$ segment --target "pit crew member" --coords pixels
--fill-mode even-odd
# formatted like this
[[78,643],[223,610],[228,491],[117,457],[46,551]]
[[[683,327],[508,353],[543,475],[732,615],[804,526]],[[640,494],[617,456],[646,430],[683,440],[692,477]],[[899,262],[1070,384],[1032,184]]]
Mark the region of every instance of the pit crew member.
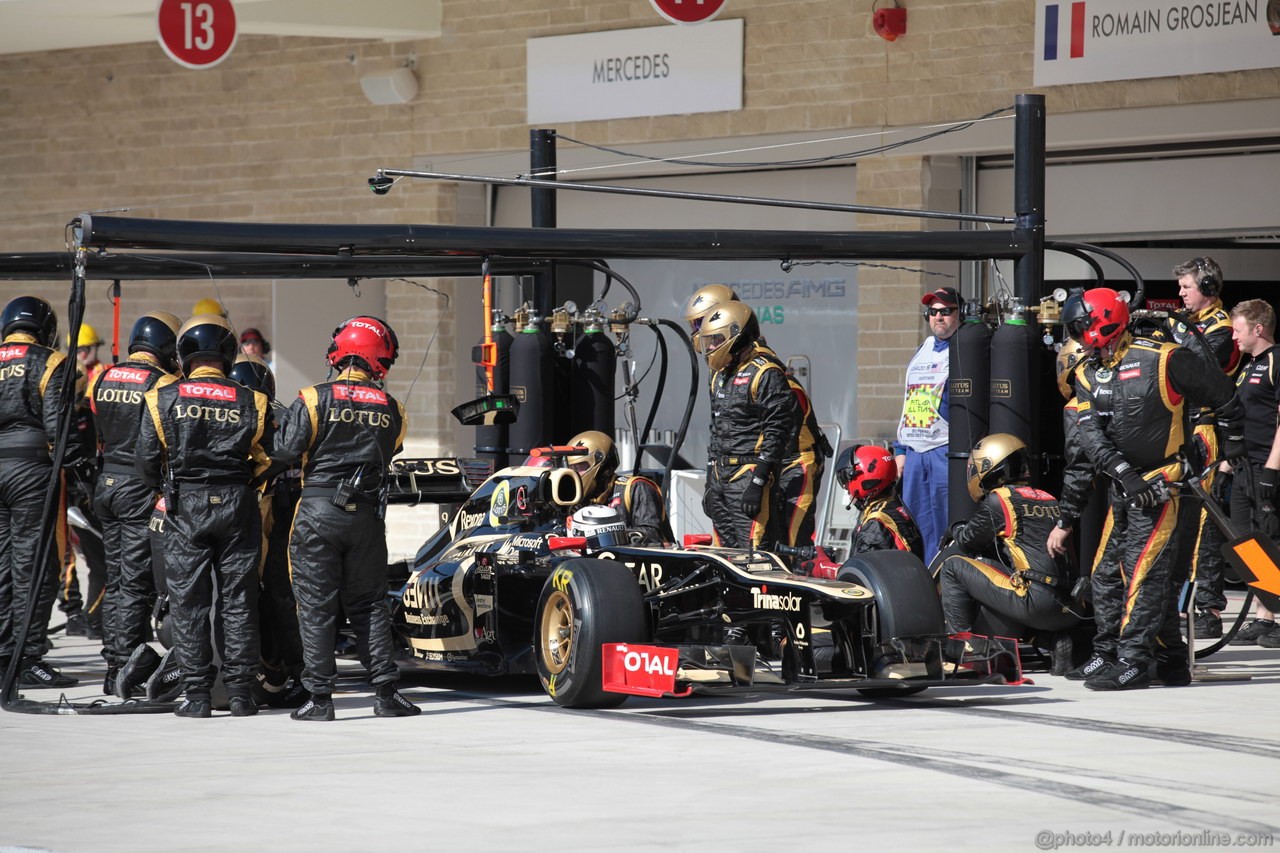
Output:
[[836,481],[846,489],[854,506],[859,510],[859,520],[851,536],[850,554],[887,550],[908,551],[923,561],[923,544],[919,530],[897,493],[898,472],[895,459],[887,448],[873,445],[847,447],[837,460]]

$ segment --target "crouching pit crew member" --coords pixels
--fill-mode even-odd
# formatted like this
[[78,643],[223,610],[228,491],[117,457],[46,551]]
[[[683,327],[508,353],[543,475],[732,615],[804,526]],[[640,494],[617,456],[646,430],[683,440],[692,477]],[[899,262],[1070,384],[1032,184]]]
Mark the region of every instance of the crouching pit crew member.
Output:
[[923,561],[923,541],[918,528],[897,493],[898,471],[895,459],[887,448],[871,445],[847,447],[837,460],[836,481],[846,490],[852,503],[859,511],[859,520],[851,536],[850,555],[874,551],[891,550],[908,551]]
[[1082,446],[1096,469],[1112,478],[1110,505],[1102,544],[1091,575],[1096,632],[1093,657],[1070,675],[1086,674],[1085,687],[1097,690],[1144,688],[1152,682],[1153,672],[1168,684],[1186,684],[1190,681],[1187,645],[1180,634],[1172,580],[1178,550],[1175,530],[1182,501],[1167,482],[1179,478],[1190,434],[1188,412],[1204,406],[1213,410],[1227,460],[1243,457],[1242,408],[1226,373],[1211,369],[1188,348],[1136,337],[1126,328],[1130,317],[1127,303],[1110,288],[1094,288],[1083,293],[1085,312],[1068,331],[1091,352],[1077,371],[1078,427]]
[[387,553],[384,514],[385,473],[394,454],[401,449],[407,427],[404,407],[380,386],[399,353],[394,330],[381,319],[359,315],[335,328],[326,361],[340,373],[334,380],[303,389],[283,419],[274,459],[277,465],[302,464],[302,489],[289,540],[290,569],[297,603],[304,658],[303,683],[312,696],[291,714],[295,720],[334,720],[332,694],[336,683],[335,644],[339,602],[356,634],[358,655],[376,692],[375,715],[386,717],[412,716],[422,710],[395,689],[399,677],[385,597]]
[[997,433],[983,438],[971,451],[967,467],[968,492],[979,505],[969,520],[953,524],[952,536],[963,553],[953,553],[941,561],[939,580],[943,608],[950,631],[1022,638],[1028,628],[1037,631],[1061,631],[1079,620],[1064,604],[1071,585],[1071,573],[1065,560],[1052,558],[1046,548],[1047,537],[1060,513],[1054,496],[1029,485],[1029,462],[1024,442],[1009,433]]
[[619,458],[612,439],[605,433],[593,430],[583,432],[570,439],[567,446],[584,448],[583,454],[566,458],[569,466],[579,473],[583,484],[583,505],[606,504],[618,511],[626,527],[633,535],[632,544],[661,546],[673,540],[660,487],[650,479],[641,475],[617,476]]
[[[44,661],[49,621],[57,591],[60,548],[52,544],[46,560],[37,566],[36,541],[44,521],[42,517],[46,493],[53,473],[50,449],[56,439],[63,381],[75,381],[64,356],[55,350],[58,317],[48,302],[36,296],[19,296],[8,303],[0,316],[0,431],[0,666],[7,670],[13,658],[20,660],[19,688],[64,688],[76,684],[77,679],[62,674]],[[30,600],[37,602],[26,636],[20,634]]]
[[[152,575],[152,551],[149,524],[157,491],[139,478],[136,467],[136,450],[142,422],[147,413],[144,396],[163,379],[171,379],[177,370],[177,334],[182,324],[176,316],[161,311],[142,316],[135,322],[130,335],[127,360],[98,374],[87,392],[103,451],[103,463],[95,492],[95,507],[102,526],[107,572],[103,605],[105,637],[103,654],[109,665],[102,690],[128,700],[138,683],[116,684],[116,675],[146,639],[154,585]],[[147,662],[137,675],[145,680],[147,667],[154,669],[157,659]],[[156,658],[149,647],[139,657]]]
[[693,343],[704,355],[711,374],[711,425],[708,480],[702,505],[713,525],[717,545],[745,548],[778,541],[780,536],[770,508],[777,505],[777,472],[800,424],[800,412],[781,365],[759,345],[759,326],[753,310],[742,302],[720,303],[703,321]]
[[216,315],[195,315],[178,332],[177,350],[185,378],[162,377],[144,397],[146,408],[135,453],[138,474],[149,487],[163,491],[167,508],[163,544],[174,639],[186,697],[174,712],[181,717],[208,718],[211,714],[211,691],[216,677],[209,614],[217,596],[217,619],[224,650],[223,674],[232,716],[250,716],[258,711],[251,694],[259,661],[258,603],[258,570],[261,548],[261,526],[257,492],[250,482],[268,468],[273,428],[267,397],[226,378],[236,355],[237,340],[226,320]]

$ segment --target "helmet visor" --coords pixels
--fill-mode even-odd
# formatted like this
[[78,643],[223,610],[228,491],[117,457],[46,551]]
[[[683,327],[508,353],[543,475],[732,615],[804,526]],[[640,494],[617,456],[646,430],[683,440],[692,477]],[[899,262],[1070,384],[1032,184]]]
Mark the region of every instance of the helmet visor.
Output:
[[695,349],[700,353],[705,355],[716,351],[727,342],[728,336],[721,332],[705,334],[699,333],[695,340]]
[[1066,328],[1068,335],[1073,339],[1082,343],[1084,334],[1088,329],[1092,322],[1092,318],[1087,313],[1068,322]]

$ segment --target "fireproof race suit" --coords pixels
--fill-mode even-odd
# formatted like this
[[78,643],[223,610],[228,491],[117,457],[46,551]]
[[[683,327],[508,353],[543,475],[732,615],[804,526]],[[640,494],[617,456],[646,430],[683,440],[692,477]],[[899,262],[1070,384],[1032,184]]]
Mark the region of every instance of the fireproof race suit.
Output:
[[1190,438],[1187,409],[1212,407],[1221,424],[1233,425],[1243,416],[1231,383],[1222,371],[1205,369],[1204,362],[1185,347],[1139,338],[1125,332],[1110,358],[1086,360],[1077,374],[1080,441],[1097,469],[1113,477],[1110,506],[1101,545],[1091,573],[1096,626],[1095,651],[1136,664],[1149,664],[1157,654],[1170,659],[1187,655],[1178,631],[1172,587],[1178,548],[1174,537],[1182,502],[1173,491],[1166,500],[1152,484],[1178,478],[1181,469],[1178,454],[1185,451]]
[[608,505],[621,513],[628,530],[641,534],[642,538],[632,544],[661,545],[671,542],[674,538],[670,528],[660,487],[651,479],[638,475],[616,477],[612,490],[608,495]]
[[[300,679],[303,666],[303,660],[296,601],[289,576],[289,536],[291,524],[301,493],[301,471],[294,466],[276,475],[268,484],[262,500],[264,548],[261,577],[260,622],[263,669],[259,680],[268,703],[285,689],[289,677]],[[286,409],[273,401],[273,413],[281,421]]]
[[894,550],[908,551],[923,561],[923,541],[918,528],[896,493],[869,498],[860,509],[859,519],[851,538],[850,554],[856,554],[873,551]]
[[266,396],[230,380],[218,369],[204,365],[182,380],[162,376],[144,396],[146,410],[135,451],[135,467],[146,486],[165,490],[167,510],[163,531],[164,559],[174,639],[187,699],[208,699],[216,675],[209,622],[217,584],[218,618],[225,647],[223,677],[230,696],[249,696],[259,662],[258,605],[261,528],[257,491],[250,482],[267,468],[274,427]]
[[1275,511],[1263,511],[1263,500],[1259,497],[1258,478],[1268,458],[1277,429],[1277,413],[1280,409],[1280,345],[1274,345],[1244,363],[1237,379],[1237,392],[1244,409],[1244,435],[1248,454],[1247,463],[1241,459],[1235,467],[1230,509],[1232,522],[1240,534],[1257,527],[1266,535],[1276,539],[1280,534],[1279,526]]
[[[772,508],[778,504],[776,474],[801,420],[798,403],[778,362],[764,354],[757,342],[745,350],[736,363],[714,374],[711,379],[711,429],[707,486],[703,506],[713,524],[717,543],[729,547],[759,547],[763,541],[774,542],[780,539]],[[758,477],[767,481],[758,513],[752,518],[742,513],[742,498],[752,480]]]
[[110,666],[121,667],[139,644],[145,641],[151,598],[155,592],[152,573],[152,552],[149,525],[157,491],[139,478],[135,465],[137,444],[145,409],[144,397],[161,379],[170,375],[149,352],[136,352],[126,361],[102,372],[89,384],[88,395],[104,454],[95,492],[95,506],[102,528],[107,568],[103,605],[104,654]]
[[[1176,319],[1171,318],[1160,332],[1159,339],[1171,340],[1187,348],[1210,364],[1215,364],[1231,377],[1237,375],[1242,356],[1233,335],[1230,316],[1223,308],[1222,299],[1214,297],[1204,308],[1190,316],[1192,323],[1202,332],[1210,353],[1205,352],[1193,330]],[[1223,591],[1224,559],[1220,550],[1226,541],[1221,532],[1208,516],[1208,511],[1202,507],[1198,510],[1193,532],[1189,524],[1180,533],[1186,540],[1185,547],[1190,554],[1190,575],[1196,578],[1196,607],[1201,610],[1221,610],[1227,604]],[[1193,448],[1197,451],[1199,468],[1218,457],[1219,453],[1212,413],[1207,408],[1189,412],[1194,429]],[[1204,487],[1212,492],[1223,475],[1214,467],[1203,480]]]
[[[51,546],[46,562],[37,567],[36,546],[46,494],[52,474],[49,449],[56,436],[59,400],[67,370],[64,356],[37,343],[35,338],[20,331],[8,335],[0,346],[0,663],[16,655],[25,660],[38,660],[44,655],[48,624],[57,590],[59,549]],[[31,598],[35,598],[36,610],[25,637],[17,636]]]
[[1051,494],[1022,484],[994,488],[983,499],[970,519],[954,531],[955,544],[965,552],[952,554],[942,561],[939,577],[942,602],[949,629],[955,633],[972,630],[1020,638],[1027,628],[1056,632],[1075,623],[1078,618],[1063,607],[1072,581],[1066,562],[1050,557],[1045,543],[1059,515],[1058,503]]
[[358,655],[375,687],[395,683],[399,676],[394,657],[389,612],[385,606],[387,551],[381,492],[389,462],[402,446],[407,425],[403,406],[359,369],[348,368],[333,381],[303,389],[284,417],[274,458],[277,464],[302,464],[302,488],[290,538],[289,554],[304,656],[303,685],[314,695],[331,695],[337,679],[334,650],[339,602],[356,634]]
[[760,351],[771,356],[783,370],[790,388],[795,396],[800,418],[794,437],[786,455],[782,460],[778,474],[778,486],[774,493],[776,501],[772,511],[778,521],[778,531],[781,543],[789,546],[810,545],[814,541],[817,493],[821,485],[825,459],[833,454],[828,440],[818,424],[810,398],[804,388],[788,370],[776,353],[761,342]]

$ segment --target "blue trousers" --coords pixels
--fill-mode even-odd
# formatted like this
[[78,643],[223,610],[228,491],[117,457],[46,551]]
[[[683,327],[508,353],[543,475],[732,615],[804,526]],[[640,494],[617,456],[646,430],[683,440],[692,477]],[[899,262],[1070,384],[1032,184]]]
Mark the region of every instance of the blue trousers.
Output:
[[925,557],[924,562],[928,566],[937,552],[940,539],[948,531],[948,470],[947,449],[946,445],[923,453],[906,448],[905,470],[902,474],[902,500],[919,528],[923,539]]

